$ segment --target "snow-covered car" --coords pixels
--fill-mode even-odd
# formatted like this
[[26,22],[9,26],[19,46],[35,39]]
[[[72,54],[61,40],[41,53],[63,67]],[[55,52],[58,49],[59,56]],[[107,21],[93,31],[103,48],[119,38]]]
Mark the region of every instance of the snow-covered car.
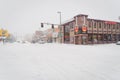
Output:
[[120,45],[120,41],[119,41],[115,44]]

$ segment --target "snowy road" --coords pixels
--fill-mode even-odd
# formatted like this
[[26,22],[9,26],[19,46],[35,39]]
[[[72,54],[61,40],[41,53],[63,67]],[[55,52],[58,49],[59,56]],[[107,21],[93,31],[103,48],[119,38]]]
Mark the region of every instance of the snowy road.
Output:
[[120,80],[120,46],[118,45],[113,44],[101,45],[89,45],[91,46],[83,45],[85,46],[79,45],[75,45],[55,44],[22,44],[15,43],[11,44],[6,44],[4,45],[0,44],[0,80]]

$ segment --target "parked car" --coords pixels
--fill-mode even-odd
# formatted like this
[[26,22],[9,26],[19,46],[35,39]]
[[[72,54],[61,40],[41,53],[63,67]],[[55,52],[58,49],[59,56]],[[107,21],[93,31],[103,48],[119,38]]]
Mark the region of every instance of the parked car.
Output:
[[120,41],[119,41],[115,44],[120,45]]
[[44,44],[46,42],[43,40],[38,41],[39,44]]

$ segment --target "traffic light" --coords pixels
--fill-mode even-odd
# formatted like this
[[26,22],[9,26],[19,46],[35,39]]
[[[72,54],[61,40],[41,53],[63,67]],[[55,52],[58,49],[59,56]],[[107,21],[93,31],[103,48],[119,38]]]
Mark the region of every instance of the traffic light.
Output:
[[52,29],[54,29],[54,24],[52,24]]
[[42,22],[41,25],[42,29],[44,26]]

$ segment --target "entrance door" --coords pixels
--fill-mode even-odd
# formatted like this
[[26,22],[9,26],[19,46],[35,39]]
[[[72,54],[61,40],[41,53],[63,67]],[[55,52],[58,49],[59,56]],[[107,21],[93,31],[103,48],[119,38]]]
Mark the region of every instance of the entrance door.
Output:
[[79,36],[75,36],[75,44],[79,44]]
[[82,42],[81,44],[87,44],[87,36],[81,36]]

